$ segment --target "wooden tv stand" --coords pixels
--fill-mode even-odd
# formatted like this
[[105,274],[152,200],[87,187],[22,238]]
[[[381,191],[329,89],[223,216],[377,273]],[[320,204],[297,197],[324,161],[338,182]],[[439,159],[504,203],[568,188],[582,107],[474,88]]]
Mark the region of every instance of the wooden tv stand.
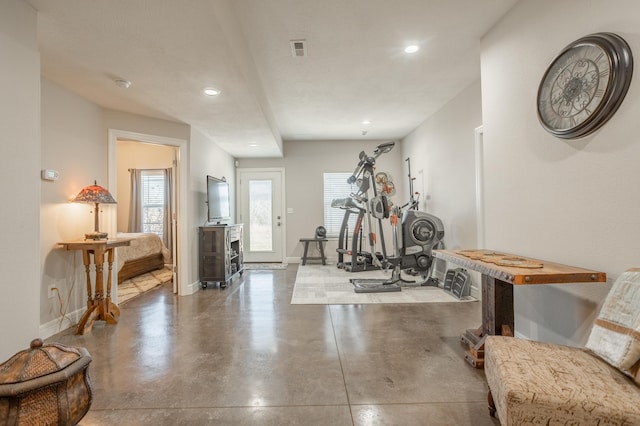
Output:
[[219,282],[221,288],[225,288],[230,281],[237,275],[242,275],[244,270],[243,257],[243,224],[236,224],[234,225],[216,225],[204,226],[199,228],[199,280],[203,289],[207,288],[209,282]]

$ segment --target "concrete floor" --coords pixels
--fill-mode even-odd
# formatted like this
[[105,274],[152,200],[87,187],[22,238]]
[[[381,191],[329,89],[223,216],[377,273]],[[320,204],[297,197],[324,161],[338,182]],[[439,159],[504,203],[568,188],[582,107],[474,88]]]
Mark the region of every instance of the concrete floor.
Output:
[[119,322],[116,326],[97,322],[92,332],[84,336],[76,336],[69,330],[46,340],[87,348],[93,359],[89,369],[95,397],[90,411],[82,421],[82,425],[429,425],[498,425],[498,421],[489,416],[486,402],[487,388],[483,370],[476,370],[464,361],[464,351],[459,342],[459,333],[480,323],[481,303],[445,303],[390,305],[289,305],[298,265],[289,265],[287,270],[245,271],[244,276],[225,289],[212,286],[189,297],[174,297],[169,284],[152,290],[122,305]]

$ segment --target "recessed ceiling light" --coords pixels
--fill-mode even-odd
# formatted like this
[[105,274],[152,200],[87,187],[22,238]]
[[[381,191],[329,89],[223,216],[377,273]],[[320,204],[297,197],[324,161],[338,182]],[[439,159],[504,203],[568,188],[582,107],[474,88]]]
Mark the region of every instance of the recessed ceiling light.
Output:
[[128,89],[131,85],[132,84],[131,81],[123,79],[116,79],[115,82],[116,85],[121,88]]
[[212,88],[205,88],[203,91],[205,95],[210,96],[216,96],[220,94],[222,92],[218,89]]
[[362,123],[363,125],[367,125],[371,124],[371,121],[369,120],[363,120]]
[[418,51],[419,50],[419,46],[415,45],[410,45],[406,47],[405,47],[404,51],[407,53],[414,53]]
[[248,144],[250,145],[248,146],[253,148],[258,146],[259,145],[255,143],[250,143],[252,144]]

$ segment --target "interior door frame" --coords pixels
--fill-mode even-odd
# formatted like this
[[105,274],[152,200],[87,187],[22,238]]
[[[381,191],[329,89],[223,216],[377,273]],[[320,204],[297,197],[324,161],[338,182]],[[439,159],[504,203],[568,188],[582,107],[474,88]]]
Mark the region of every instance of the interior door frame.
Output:
[[[175,213],[177,217],[177,230],[176,234],[177,252],[177,287],[178,295],[188,295],[199,289],[188,282],[190,260],[188,239],[187,212],[187,193],[188,171],[186,165],[183,160],[187,160],[187,144],[186,140],[109,128],[108,133],[108,181],[111,194],[117,199],[117,140],[124,140],[137,141],[144,143],[177,147],[176,166],[178,171],[177,206]],[[117,231],[117,209],[110,209],[106,216],[108,232],[113,236]],[[112,288],[117,290],[117,274],[114,274]],[[116,267],[117,265],[117,249],[116,251]]]
[[[241,177],[242,173],[246,173],[275,172],[280,174],[281,180],[281,207],[281,221],[282,225],[280,234],[282,251],[280,262],[285,262],[287,250],[286,245],[286,201],[285,196],[286,192],[285,185],[285,169],[280,167],[275,167],[273,168],[236,168],[236,182],[238,182],[238,190],[236,194],[236,211],[238,216],[242,211],[242,186]],[[249,235],[249,227],[247,226],[244,230],[245,235]],[[244,251],[248,252],[248,247],[245,245]]]
[[485,228],[484,205],[484,147],[483,141],[484,133],[483,126],[480,126],[474,129],[475,166],[475,184],[476,208],[477,248],[481,249],[485,248]]
[[[474,129],[474,154],[475,176],[475,199],[476,203],[475,207],[476,221],[476,248],[481,249],[486,248],[485,235],[484,180],[484,131],[482,125]],[[470,295],[478,299],[482,299],[481,278],[481,274],[472,271],[473,280],[471,286]]]

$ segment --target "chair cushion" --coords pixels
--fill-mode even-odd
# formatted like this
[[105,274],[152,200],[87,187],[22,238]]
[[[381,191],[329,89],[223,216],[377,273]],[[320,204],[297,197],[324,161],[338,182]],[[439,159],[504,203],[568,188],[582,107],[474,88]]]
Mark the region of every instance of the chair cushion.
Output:
[[640,424],[640,388],[631,380],[619,371],[584,349],[500,336],[487,336],[485,343],[485,375],[495,403],[498,416],[503,425],[539,424],[561,425],[621,425]]
[[615,367],[632,377],[638,382],[637,373],[637,366],[640,360],[640,269],[630,269],[622,274],[615,282],[605,300],[598,317],[593,326],[586,347]]

